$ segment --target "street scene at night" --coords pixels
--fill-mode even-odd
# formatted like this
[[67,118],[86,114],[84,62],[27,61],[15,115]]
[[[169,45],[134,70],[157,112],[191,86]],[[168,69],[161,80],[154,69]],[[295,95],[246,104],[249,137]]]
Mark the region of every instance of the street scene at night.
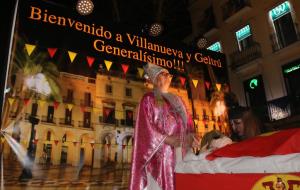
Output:
[[125,0],[10,0],[1,6],[2,17],[0,31],[1,87],[0,172],[1,190],[99,189],[104,190],[230,190],[234,189],[251,190],[300,190],[300,1],[293,0]]

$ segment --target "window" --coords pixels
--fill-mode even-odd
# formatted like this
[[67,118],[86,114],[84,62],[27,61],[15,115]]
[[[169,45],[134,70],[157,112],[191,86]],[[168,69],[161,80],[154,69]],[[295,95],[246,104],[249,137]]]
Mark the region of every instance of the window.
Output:
[[217,52],[221,52],[222,50],[221,51],[221,46],[220,42],[216,42],[212,44],[206,49]]
[[112,85],[106,85],[106,93],[108,94],[112,94]]
[[51,141],[51,131],[48,131],[47,134],[47,138],[46,136],[47,141]]
[[67,91],[67,100],[68,102],[72,102],[73,100],[73,90],[69,89]]
[[132,89],[130,88],[126,88],[125,91],[126,96],[128,97],[132,97]]
[[91,107],[91,93],[87,92],[85,92],[84,97],[84,105],[89,107],[90,105]]
[[241,51],[242,51],[250,47],[253,43],[253,41],[250,27],[251,26],[247,25],[246,26],[242,28],[236,32],[236,37],[238,44],[240,52]]
[[291,12],[290,14],[291,8],[290,3],[287,1],[284,2],[270,11],[269,12],[269,16],[273,23],[273,25],[275,33],[275,37],[278,45],[280,49],[289,45],[296,41],[297,41],[297,35],[292,17]]
[[127,110],[125,111],[126,113],[126,126],[133,126],[133,111],[131,110]]

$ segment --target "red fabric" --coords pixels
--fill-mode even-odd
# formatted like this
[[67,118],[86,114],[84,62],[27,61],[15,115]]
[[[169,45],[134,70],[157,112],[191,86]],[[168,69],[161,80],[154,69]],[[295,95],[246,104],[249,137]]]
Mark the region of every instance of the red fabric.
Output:
[[235,143],[224,147],[213,152],[206,157],[209,160],[213,160],[219,157],[228,157],[233,158],[237,157],[246,156],[263,157],[273,155],[284,155],[294,153],[300,153],[300,129],[290,129],[288,130],[278,131],[273,134],[264,136],[258,136],[244,141],[239,143]]
[[[261,174],[183,174],[177,173],[175,176],[176,186],[176,190],[258,190],[257,188],[253,188],[258,182],[262,189],[271,189],[275,187],[276,181],[265,178],[264,177],[277,175],[275,174],[265,174],[267,173]],[[299,177],[299,179],[293,180],[286,178],[284,180],[285,184],[289,186],[289,190],[294,190],[300,182],[300,173],[288,174],[294,176]],[[273,185],[271,188],[269,184]],[[280,175],[282,174],[277,174]]]

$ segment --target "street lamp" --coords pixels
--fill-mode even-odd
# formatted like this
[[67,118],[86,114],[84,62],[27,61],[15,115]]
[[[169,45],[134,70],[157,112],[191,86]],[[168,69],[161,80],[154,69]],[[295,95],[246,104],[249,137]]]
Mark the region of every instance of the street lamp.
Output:
[[[27,151],[27,155],[30,161],[34,162],[34,147],[33,142],[35,135],[35,124],[36,126],[39,122],[39,119],[32,115],[29,116],[29,121],[31,124],[31,131],[29,145]],[[32,178],[31,164],[30,166],[30,164],[26,166],[25,166],[22,171],[21,176],[18,178],[21,180],[27,180]]]

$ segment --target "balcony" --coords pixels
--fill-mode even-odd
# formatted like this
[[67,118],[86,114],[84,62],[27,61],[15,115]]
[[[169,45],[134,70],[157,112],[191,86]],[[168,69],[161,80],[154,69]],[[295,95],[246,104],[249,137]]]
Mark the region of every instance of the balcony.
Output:
[[64,103],[69,103],[74,104],[74,98],[72,97],[65,97],[64,95],[63,100]]
[[252,61],[262,57],[261,47],[259,43],[254,42],[251,46],[246,49],[242,51],[238,51],[234,52],[231,54],[230,53],[231,67],[234,70],[241,66],[242,66]]
[[300,41],[300,33],[298,32],[297,32],[294,38],[294,39],[285,40],[284,42],[278,40],[278,38],[276,34],[274,33],[270,35],[270,38],[272,45],[273,52],[276,52],[297,42]]
[[54,118],[50,118],[46,116],[42,116],[42,118],[41,122],[43,123],[52,124],[56,124],[56,118],[52,117]]
[[60,118],[59,120],[59,124],[62,125],[70,126],[74,126],[74,120],[67,121],[65,118]]
[[93,107],[93,103],[94,105],[93,101],[80,100],[80,105],[82,106],[89,107]]
[[228,21],[230,17],[231,17],[237,13],[244,9],[252,7],[251,6],[250,0],[230,0],[221,7],[223,11],[223,19],[224,21]]
[[89,123],[85,123],[82,121],[78,121],[78,127],[81,128],[86,128],[91,129],[92,127],[90,126],[92,126],[90,122]]

